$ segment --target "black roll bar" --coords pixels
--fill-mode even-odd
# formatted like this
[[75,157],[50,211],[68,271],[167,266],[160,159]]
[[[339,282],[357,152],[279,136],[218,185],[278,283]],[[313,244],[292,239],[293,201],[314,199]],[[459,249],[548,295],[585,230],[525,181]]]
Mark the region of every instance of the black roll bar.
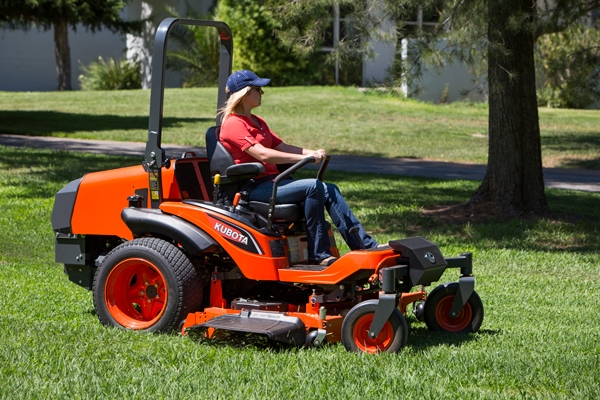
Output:
[[[148,138],[146,145],[145,158],[142,164],[149,176],[151,208],[157,208],[162,201],[161,167],[167,163],[164,150],[161,145],[163,109],[167,43],[168,34],[175,25],[187,25],[213,27],[218,30],[221,43],[220,50],[220,59],[218,83],[218,89],[217,110],[226,105],[227,97],[225,90],[227,79],[231,73],[232,66],[233,44],[231,31],[227,24],[217,21],[171,18],[167,18],[160,23],[155,35],[152,63],[152,75]],[[216,125],[220,127],[222,116],[216,116]]]

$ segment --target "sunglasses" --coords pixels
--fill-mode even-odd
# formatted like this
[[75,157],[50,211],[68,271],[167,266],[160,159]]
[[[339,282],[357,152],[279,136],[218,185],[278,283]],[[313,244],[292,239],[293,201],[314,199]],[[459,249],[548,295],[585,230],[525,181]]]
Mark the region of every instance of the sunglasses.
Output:
[[250,87],[250,90],[255,90],[260,93],[263,94],[261,93],[265,93],[264,92],[261,87]]

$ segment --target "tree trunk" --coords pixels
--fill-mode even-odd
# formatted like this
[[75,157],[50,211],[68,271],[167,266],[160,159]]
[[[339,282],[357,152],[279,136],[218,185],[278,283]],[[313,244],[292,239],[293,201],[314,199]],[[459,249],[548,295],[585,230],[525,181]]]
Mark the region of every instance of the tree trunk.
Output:
[[[489,0],[489,24],[488,75],[490,91],[489,100],[489,146],[487,172],[481,185],[471,198],[471,203],[492,203],[499,214],[519,215],[526,212],[542,214],[549,212],[549,208],[544,191],[541,151],[541,144],[535,84],[534,37],[529,27],[535,9],[534,0]],[[521,15],[517,27],[509,22],[512,15]],[[528,14],[529,20],[521,17]]]
[[57,90],[61,91],[68,90],[72,90],[71,81],[71,70],[70,51],[68,37],[68,24],[66,19],[62,19],[62,20],[54,22],[54,31],[55,51],[58,86]]

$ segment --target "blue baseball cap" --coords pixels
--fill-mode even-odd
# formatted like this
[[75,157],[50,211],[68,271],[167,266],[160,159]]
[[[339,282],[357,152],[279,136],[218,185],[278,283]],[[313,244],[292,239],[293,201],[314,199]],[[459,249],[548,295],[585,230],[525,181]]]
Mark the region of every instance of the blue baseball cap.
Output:
[[241,70],[235,72],[229,76],[226,86],[229,92],[230,93],[234,93],[240,90],[249,86],[260,86],[258,87],[266,86],[271,80],[267,78],[261,78],[251,71],[247,70]]

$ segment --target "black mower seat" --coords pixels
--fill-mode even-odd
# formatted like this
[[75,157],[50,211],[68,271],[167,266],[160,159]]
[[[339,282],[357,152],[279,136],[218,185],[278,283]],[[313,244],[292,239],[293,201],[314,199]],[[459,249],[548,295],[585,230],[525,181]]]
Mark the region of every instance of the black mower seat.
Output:
[[[273,222],[290,222],[302,220],[304,217],[304,209],[302,205],[294,204],[281,204],[275,206],[273,218]],[[250,201],[248,206],[255,212],[268,219],[269,204],[264,202]]]

